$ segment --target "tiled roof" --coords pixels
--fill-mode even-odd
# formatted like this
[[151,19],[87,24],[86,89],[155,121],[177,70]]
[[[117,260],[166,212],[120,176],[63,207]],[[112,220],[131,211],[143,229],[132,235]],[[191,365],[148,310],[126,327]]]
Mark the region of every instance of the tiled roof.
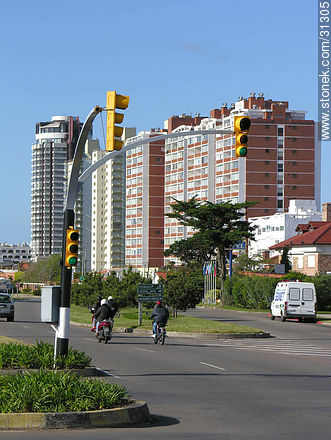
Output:
[[310,222],[309,224],[314,227],[317,223],[322,225],[316,229],[303,233],[304,234],[299,234],[272,246],[268,249],[281,249],[285,247],[304,246],[310,245],[325,244],[331,244],[331,222]]

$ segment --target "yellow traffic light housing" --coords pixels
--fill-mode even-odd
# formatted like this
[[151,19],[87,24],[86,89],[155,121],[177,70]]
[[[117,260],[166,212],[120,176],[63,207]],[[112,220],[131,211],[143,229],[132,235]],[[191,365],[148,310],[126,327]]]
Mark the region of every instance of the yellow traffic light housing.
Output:
[[246,157],[247,153],[247,149],[248,137],[247,133],[250,128],[251,124],[250,118],[245,116],[234,116],[234,123],[235,145],[235,157]]
[[65,262],[65,266],[69,268],[76,265],[78,261],[78,251],[79,235],[79,231],[72,228],[68,228],[66,232],[66,247]]
[[119,127],[115,125],[123,122],[124,117],[124,113],[118,113],[114,110],[119,109],[125,110],[129,104],[129,96],[121,95],[118,94],[114,91],[107,91],[107,103],[106,107],[107,113],[107,130],[106,147],[106,151],[121,150],[124,142],[119,139],[115,139],[121,137],[123,132],[123,127]]

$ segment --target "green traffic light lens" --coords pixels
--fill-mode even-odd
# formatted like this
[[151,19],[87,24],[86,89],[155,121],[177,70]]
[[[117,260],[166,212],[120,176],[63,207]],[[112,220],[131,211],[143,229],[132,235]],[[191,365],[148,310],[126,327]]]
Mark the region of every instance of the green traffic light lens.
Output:
[[247,149],[245,147],[241,147],[243,148],[240,148],[240,153],[239,153],[241,157],[243,157],[247,155]]
[[77,262],[77,258],[75,257],[70,257],[69,260],[69,264],[71,265],[75,265]]

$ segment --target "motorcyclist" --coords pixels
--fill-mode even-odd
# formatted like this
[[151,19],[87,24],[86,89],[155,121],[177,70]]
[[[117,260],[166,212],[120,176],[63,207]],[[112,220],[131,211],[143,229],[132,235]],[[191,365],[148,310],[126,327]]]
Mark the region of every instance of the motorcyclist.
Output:
[[156,334],[157,325],[160,324],[164,326],[166,325],[169,317],[169,312],[162,304],[162,302],[163,301],[159,300],[156,302],[156,306],[155,306],[151,315],[151,319],[153,319],[153,335]]
[[114,317],[115,315],[118,311],[118,306],[116,302],[114,300],[112,296],[109,296],[107,300],[107,304],[109,309],[112,326],[113,326]]
[[92,322],[92,328],[91,330],[92,332],[95,331],[96,327],[96,321],[94,315],[98,309],[101,305],[102,296],[98,296],[98,298],[95,304],[90,308],[91,313],[93,313]]
[[100,307],[97,310],[94,315],[94,317],[96,321],[96,336],[98,335],[98,331],[99,323],[104,320],[110,319],[110,313],[108,305],[106,299],[103,299],[102,298]]

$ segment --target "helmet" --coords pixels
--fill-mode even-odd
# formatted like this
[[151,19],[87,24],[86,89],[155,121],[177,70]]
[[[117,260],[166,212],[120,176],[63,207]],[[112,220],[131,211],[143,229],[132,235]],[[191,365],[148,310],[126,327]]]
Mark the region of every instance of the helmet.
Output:
[[106,299],[102,299],[101,301],[101,305],[107,304],[107,300]]
[[161,299],[160,301],[159,299],[156,303],[157,305],[161,305],[162,303]]
[[114,297],[110,296],[109,295],[108,300],[113,300],[113,298]]

